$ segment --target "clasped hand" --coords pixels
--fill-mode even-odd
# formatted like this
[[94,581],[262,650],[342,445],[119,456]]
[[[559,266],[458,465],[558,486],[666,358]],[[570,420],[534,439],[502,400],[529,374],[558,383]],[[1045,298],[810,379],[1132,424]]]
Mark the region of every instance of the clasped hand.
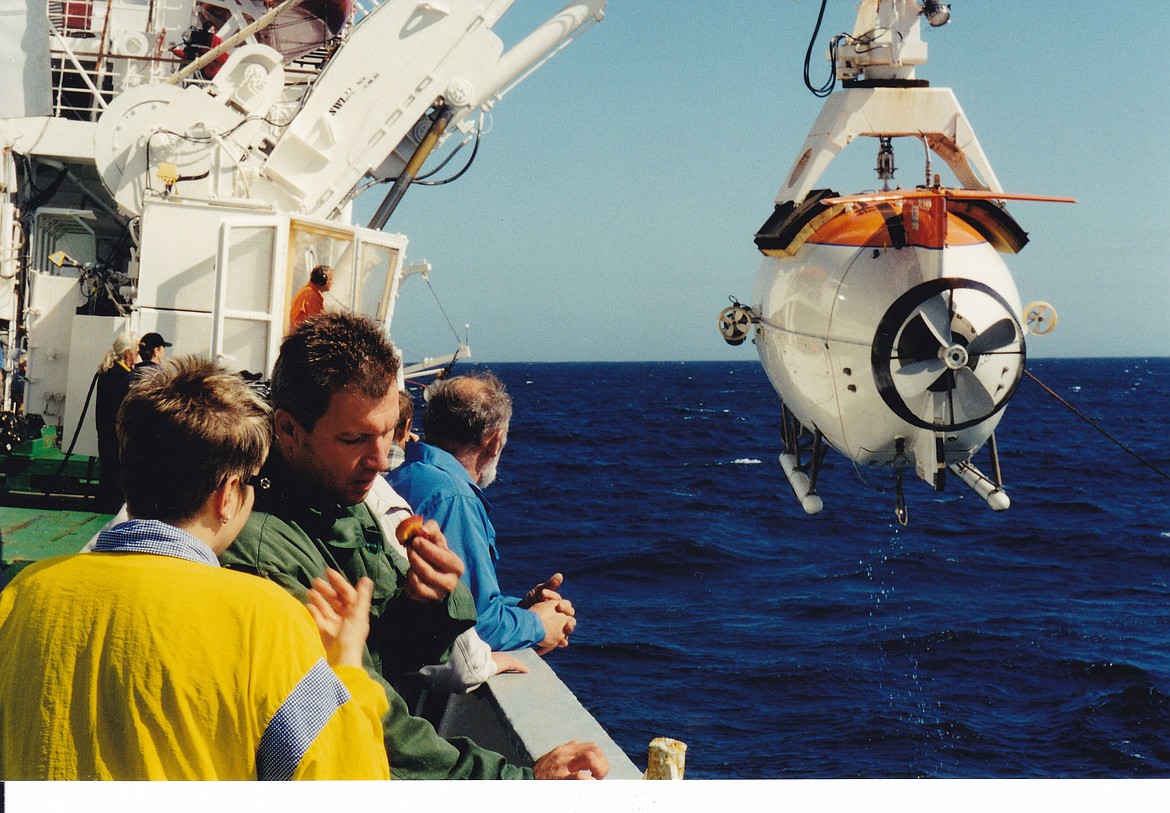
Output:
[[558,591],[564,580],[563,575],[558,572],[542,583],[537,585],[527,592],[520,602],[520,606],[527,609],[539,602],[551,600],[560,600],[562,597]]

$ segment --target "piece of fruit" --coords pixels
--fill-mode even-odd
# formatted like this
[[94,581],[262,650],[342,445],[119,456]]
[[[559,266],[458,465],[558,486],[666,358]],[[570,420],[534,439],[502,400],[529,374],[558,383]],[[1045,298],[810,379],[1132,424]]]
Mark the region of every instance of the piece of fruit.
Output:
[[409,547],[413,538],[419,534],[422,530],[424,519],[421,515],[411,515],[400,522],[396,528],[395,533],[397,539],[404,547]]

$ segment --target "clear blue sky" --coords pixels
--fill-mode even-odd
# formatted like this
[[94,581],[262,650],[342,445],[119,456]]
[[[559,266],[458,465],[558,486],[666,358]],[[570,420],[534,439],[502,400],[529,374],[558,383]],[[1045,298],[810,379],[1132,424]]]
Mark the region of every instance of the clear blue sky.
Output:
[[[474,358],[481,361],[757,359],[753,345],[728,348],[716,332],[716,316],[731,294],[748,303],[760,258],[751,238],[772,210],[774,197],[822,103],[803,86],[803,60],[820,0],[610,0],[606,18],[534,74],[497,105],[476,162],[462,179],[443,187],[412,187],[386,228],[410,236],[410,259],[432,261],[432,284],[459,333],[468,322]],[[1170,115],[1160,34],[1170,29],[1170,2],[1148,0],[1122,4],[1082,0],[1038,4],[1011,0],[953,0],[949,26],[923,30],[930,57],[917,76],[953,89],[1005,191],[1077,197],[1079,204],[1012,203],[1009,208],[1033,240],[1018,256],[1007,258],[1024,302],[1043,298],[1056,306],[1061,320],[1053,334],[1028,340],[1030,357],[1169,355],[1170,270],[1165,243],[1170,236]],[[426,284],[412,278],[403,293],[393,332],[410,359],[452,351],[455,339]],[[875,188],[876,144],[865,138],[846,149],[824,179],[843,193]],[[829,76],[824,54],[830,35],[853,28],[854,0],[830,0],[814,55],[813,83]],[[565,4],[563,0],[519,0],[497,28],[507,44]],[[898,140],[898,183],[912,187],[922,175],[921,149]],[[382,195],[380,189],[358,201],[356,220],[366,221]],[[466,148],[447,171],[462,165]]]

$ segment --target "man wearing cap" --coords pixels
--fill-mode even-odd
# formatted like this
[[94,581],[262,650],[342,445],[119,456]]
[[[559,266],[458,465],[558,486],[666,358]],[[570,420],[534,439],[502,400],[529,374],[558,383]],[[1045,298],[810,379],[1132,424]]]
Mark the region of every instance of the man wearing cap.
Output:
[[173,345],[165,340],[158,332],[151,332],[145,334],[139,342],[138,349],[141,361],[133,367],[130,383],[132,384],[160,370],[165,354],[165,348]]

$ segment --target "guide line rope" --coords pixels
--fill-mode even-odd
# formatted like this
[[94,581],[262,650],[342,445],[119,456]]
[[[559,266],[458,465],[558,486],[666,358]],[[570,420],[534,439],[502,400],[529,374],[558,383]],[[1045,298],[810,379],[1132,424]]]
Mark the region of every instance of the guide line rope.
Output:
[[1071,411],[1144,465],[1148,467],[1165,479],[1170,480],[1170,475],[1131,449],[1124,443],[1112,435],[1090,418],[1082,413],[1071,404],[1042,382],[1032,373],[1025,369],[1024,374]]

